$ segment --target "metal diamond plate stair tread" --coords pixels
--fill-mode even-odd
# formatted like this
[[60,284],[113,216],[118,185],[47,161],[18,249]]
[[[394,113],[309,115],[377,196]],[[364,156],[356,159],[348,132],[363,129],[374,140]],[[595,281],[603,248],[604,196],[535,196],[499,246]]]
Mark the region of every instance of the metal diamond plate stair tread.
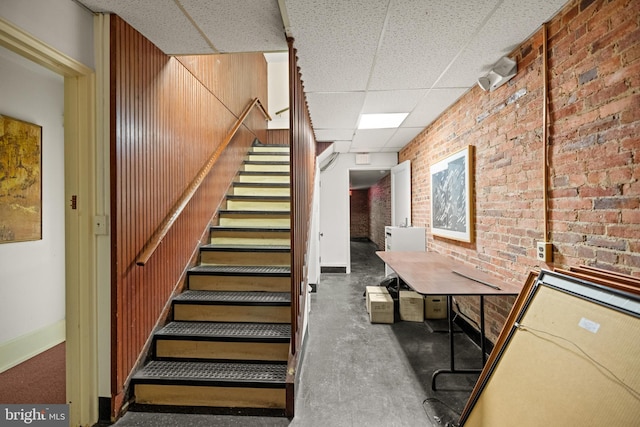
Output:
[[180,361],[152,361],[135,374],[133,378],[134,383],[157,384],[181,384],[223,386],[227,385],[234,386],[242,385],[247,386],[284,388],[286,376],[286,364],[246,363],[212,362]]
[[212,322],[170,322],[154,335],[161,339],[174,339],[205,340],[214,339],[228,341],[249,341],[272,342],[289,342],[291,329],[289,324],[257,323],[234,323]]
[[285,253],[290,252],[290,246],[278,245],[266,245],[262,246],[242,245],[233,245],[211,244],[200,246],[200,250],[216,252],[218,251],[235,252],[274,252]]
[[286,277],[291,275],[291,271],[290,267],[266,266],[240,266],[218,265],[201,265],[193,267],[189,271],[190,274],[209,274],[235,276],[245,276],[250,275]]
[[262,292],[240,291],[204,291],[186,290],[173,299],[173,303],[200,304],[218,304],[241,305],[256,305],[285,306],[289,305],[291,300],[289,292]]

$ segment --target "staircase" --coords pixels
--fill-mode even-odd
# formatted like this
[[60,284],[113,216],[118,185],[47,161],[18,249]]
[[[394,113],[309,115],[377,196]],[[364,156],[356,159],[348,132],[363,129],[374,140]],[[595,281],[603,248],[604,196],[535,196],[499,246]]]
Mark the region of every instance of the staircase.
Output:
[[172,407],[209,409],[215,412],[248,413],[265,410],[284,414],[286,403],[285,381],[291,331],[290,264],[290,219],[289,148],[284,146],[263,145],[254,143],[226,198],[225,208],[218,211],[218,224],[210,226],[210,242],[200,248],[199,264],[187,273],[187,289],[172,300],[172,320],[154,335],[152,358],[132,379],[135,405],[147,409]]

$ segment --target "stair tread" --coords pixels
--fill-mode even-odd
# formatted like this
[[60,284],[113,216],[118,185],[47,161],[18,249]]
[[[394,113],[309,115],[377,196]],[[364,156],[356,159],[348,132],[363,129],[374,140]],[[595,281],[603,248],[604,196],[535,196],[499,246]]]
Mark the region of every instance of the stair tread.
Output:
[[289,292],[267,292],[261,291],[257,292],[247,291],[204,291],[186,290],[173,299],[174,302],[183,303],[240,303],[249,305],[253,304],[276,305],[289,305],[291,300]]
[[244,245],[222,244],[207,244],[200,247],[201,250],[213,252],[219,251],[236,252],[290,252],[290,246],[280,245]]
[[218,265],[199,265],[192,268],[188,271],[192,274],[204,274],[233,275],[255,275],[274,276],[285,277],[290,275],[291,271],[290,267],[282,266],[240,266]]
[[269,341],[288,342],[290,337],[291,329],[290,324],[260,323],[211,322],[197,322],[175,321],[167,324],[159,331],[154,335],[158,338],[180,338],[191,339],[195,338],[206,339],[223,338],[237,340],[254,340]]
[[217,384],[222,383],[246,383],[270,385],[284,385],[286,377],[286,364],[266,363],[243,363],[221,362],[187,361],[165,361],[156,360],[150,362],[146,365],[133,376],[133,380],[138,383],[178,383],[182,382],[211,383]]

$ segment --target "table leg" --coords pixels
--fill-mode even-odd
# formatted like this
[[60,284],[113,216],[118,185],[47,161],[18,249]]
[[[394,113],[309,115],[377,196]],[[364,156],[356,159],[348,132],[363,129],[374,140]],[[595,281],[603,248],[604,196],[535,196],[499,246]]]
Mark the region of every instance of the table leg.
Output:
[[[436,391],[436,379],[439,374],[475,374],[480,373],[483,369],[455,369],[454,335],[453,312],[452,305],[453,295],[447,295],[447,307],[448,327],[450,350],[450,365],[449,369],[441,369],[437,370],[433,373],[431,386],[432,390]],[[484,314],[484,295],[480,295],[480,314],[481,320],[480,325],[481,341],[482,361],[483,367],[486,361],[485,348],[485,337]]]

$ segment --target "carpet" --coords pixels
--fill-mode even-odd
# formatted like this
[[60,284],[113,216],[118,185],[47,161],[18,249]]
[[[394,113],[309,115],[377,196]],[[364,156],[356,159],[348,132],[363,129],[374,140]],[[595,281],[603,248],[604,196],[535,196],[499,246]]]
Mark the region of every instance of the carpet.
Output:
[[0,374],[0,404],[66,404],[65,343],[62,343]]

